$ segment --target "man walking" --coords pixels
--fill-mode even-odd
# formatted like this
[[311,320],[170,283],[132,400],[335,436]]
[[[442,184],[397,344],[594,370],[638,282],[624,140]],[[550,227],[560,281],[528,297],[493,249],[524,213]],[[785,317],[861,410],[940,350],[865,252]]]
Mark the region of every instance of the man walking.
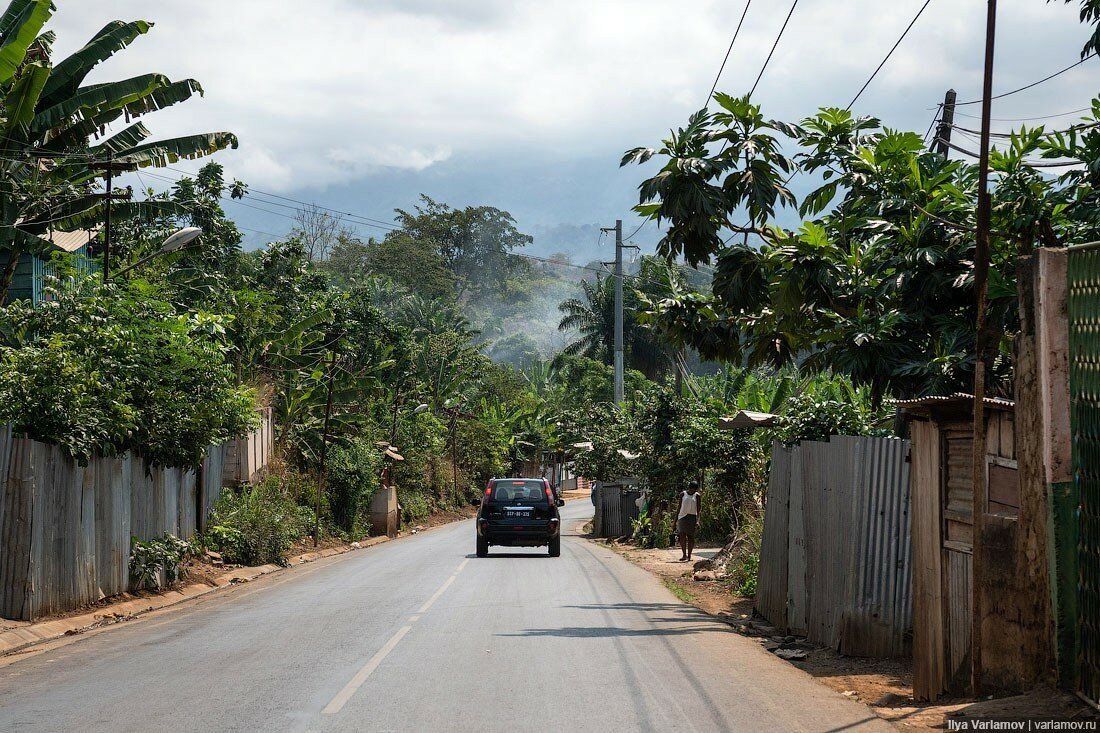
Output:
[[679,543],[682,552],[681,563],[690,561],[694,546],[700,511],[699,483],[691,480],[686,491],[682,493],[677,523],[677,531]]

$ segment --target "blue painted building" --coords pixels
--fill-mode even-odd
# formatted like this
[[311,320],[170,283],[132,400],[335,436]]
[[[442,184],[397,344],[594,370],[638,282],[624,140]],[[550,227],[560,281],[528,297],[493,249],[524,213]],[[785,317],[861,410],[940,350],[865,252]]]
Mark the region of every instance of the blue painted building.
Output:
[[[55,274],[48,257],[24,253],[19,260],[8,294],[8,300],[29,300],[35,305],[48,299],[46,289],[47,279]],[[99,233],[93,230],[80,230],[72,232],[51,232],[42,237],[50,241],[60,250],[76,256],[78,268],[86,271],[92,269],[93,265],[87,258],[88,246]],[[0,270],[7,265],[7,254],[0,254]]]

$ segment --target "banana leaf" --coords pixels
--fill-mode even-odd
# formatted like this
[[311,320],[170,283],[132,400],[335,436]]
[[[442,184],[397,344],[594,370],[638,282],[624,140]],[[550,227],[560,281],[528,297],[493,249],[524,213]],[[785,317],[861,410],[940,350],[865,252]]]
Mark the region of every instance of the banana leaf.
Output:
[[129,150],[139,145],[149,138],[152,133],[140,122],[130,126],[106,140],[102,144],[89,148],[89,154],[97,158],[105,158],[108,152],[117,156],[123,151]]
[[24,252],[38,256],[47,257],[59,250],[52,242],[22,229],[9,224],[0,224],[0,251],[19,244]]
[[0,21],[0,33],[3,39],[0,43],[0,83],[6,83],[12,79],[25,59],[29,48],[38,38],[45,24],[53,14],[54,6],[50,0],[18,0],[11,4]]
[[159,74],[147,74],[121,81],[84,87],[72,96],[39,112],[34,118],[31,127],[34,132],[43,133],[51,129],[71,124],[75,121],[89,118],[108,110],[122,108],[145,100],[158,91],[170,86],[171,82],[166,76]]
[[228,147],[236,149],[239,143],[235,135],[228,132],[214,132],[177,138],[149,143],[131,149],[118,152],[118,160],[136,164],[140,167],[162,167],[170,165],[181,159],[196,159],[212,154]]
[[112,21],[98,33],[82,48],[56,65],[43,93],[43,100],[46,105],[52,106],[75,94],[90,71],[96,66],[128,46],[141,35],[147,33],[153,24],[145,21],[137,21],[126,23],[119,21]]
[[200,83],[193,79],[188,79],[172,83],[157,89],[137,100],[127,104],[125,108],[127,113],[132,116],[138,116],[169,107],[189,99],[196,93],[203,97],[204,92]]
[[26,66],[6,96],[4,103],[4,109],[7,122],[4,128],[6,136],[11,136],[14,131],[21,127],[28,126],[33,118],[41,92],[50,75],[50,70],[44,64],[34,63]]

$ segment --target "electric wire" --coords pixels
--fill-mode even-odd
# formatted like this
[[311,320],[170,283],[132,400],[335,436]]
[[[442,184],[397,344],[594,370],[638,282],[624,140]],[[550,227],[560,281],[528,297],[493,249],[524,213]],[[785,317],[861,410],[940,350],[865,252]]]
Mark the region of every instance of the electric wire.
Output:
[[795,10],[798,4],[799,0],[794,0],[781,28],[757,77],[749,94],[750,98],[755,92],[769,64]]
[[706,109],[712,99],[730,56],[753,0],[747,0],[744,9],[723,60],[707,97],[704,109]]
[[[1005,122],[1022,122],[1049,119],[1083,113],[1092,111],[1092,107],[1086,107],[1080,109],[1059,113],[1029,117],[1005,118],[999,118],[993,117],[990,121]],[[982,119],[977,115],[973,115],[962,112],[956,111],[956,115],[972,119]]]
[[926,0],[889,51],[857,93],[844,109],[850,110],[870,85],[903,41],[929,5],[932,0]]
[[[990,100],[997,100],[1028,90],[1053,79],[1083,64],[1096,56],[1095,52],[1088,55],[1076,62],[1056,72],[1036,81],[1015,89],[992,96]],[[983,99],[976,99],[963,102],[956,102],[956,106],[965,106],[983,103]]]

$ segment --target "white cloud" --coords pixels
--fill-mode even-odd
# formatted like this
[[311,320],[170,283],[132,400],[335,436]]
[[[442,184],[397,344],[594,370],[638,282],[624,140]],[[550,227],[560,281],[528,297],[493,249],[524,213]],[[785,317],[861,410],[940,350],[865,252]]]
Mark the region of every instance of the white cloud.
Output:
[[[703,103],[743,6],[723,0],[671,3],[664,0],[318,0],[307,4],[285,0],[110,0],[94,3],[58,0],[58,51],[72,51],[109,19],[147,18],[158,23],[151,33],[105,65],[97,80],[159,70],[175,78],[196,77],[205,85],[207,97],[151,116],[147,122],[159,135],[228,128],[241,135],[241,150],[221,156],[233,172],[261,189],[316,190],[412,171],[432,171],[441,161],[526,159],[555,162],[599,159],[614,167],[623,148],[652,142]],[[771,116],[796,120],[823,105],[845,106],[920,6],[923,0],[802,0],[756,95]],[[924,130],[948,86],[967,99],[979,93],[985,3],[934,2],[856,108],[898,126]],[[1087,33],[1076,19],[1076,7],[1039,0],[1001,0],[997,88],[1019,86],[1074,61]],[[789,0],[755,0],[718,89],[742,93],[752,84],[789,7]],[[1028,93],[997,102],[997,117],[1083,108],[1098,90],[1099,60]]]

